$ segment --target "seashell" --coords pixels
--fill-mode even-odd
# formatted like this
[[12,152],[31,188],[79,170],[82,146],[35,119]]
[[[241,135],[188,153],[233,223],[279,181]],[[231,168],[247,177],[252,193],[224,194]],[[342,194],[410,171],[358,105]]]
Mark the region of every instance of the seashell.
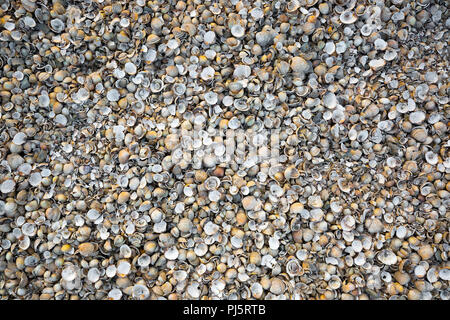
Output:
[[331,276],[328,282],[328,287],[332,290],[336,290],[340,288],[342,284],[341,280],[338,276],[334,275],[332,276]]
[[303,273],[303,269],[300,263],[297,259],[293,258],[290,258],[286,264],[286,272],[290,277],[294,277],[302,274]]
[[300,2],[297,0],[292,0],[287,3],[286,8],[287,12],[292,13],[296,11],[300,6]]
[[22,145],[26,142],[27,138],[26,134],[22,132],[18,132],[14,137],[12,141],[14,144],[18,145]]
[[387,42],[380,38],[379,38],[374,41],[374,46],[376,50],[380,50],[382,51],[386,50],[387,46]]
[[231,26],[230,31],[233,36],[234,37],[240,39],[238,38],[242,38],[245,34],[245,28],[243,27],[239,24],[234,24],[236,25]]
[[375,71],[381,70],[386,64],[386,61],[383,59],[374,59],[369,62],[369,66]]
[[348,11],[348,10],[341,13],[339,18],[342,23],[345,24],[352,24],[356,22],[358,18],[358,16],[352,11]]
[[214,91],[210,91],[206,93],[205,92],[204,97],[206,102],[210,105],[215,105],[218,101],[218,97],[217,93],[213,92]]
[[249,77],[251,73],[251,68],[247,65],[237,65],[234,70],[233,75],[234,78],[241,79],[245,79]]
[[263,10],[259,7],[253,7],[249,12],[252,18],[256,20],[263,18],[264,14]]
[[115,102],[119,101],[120,97],[120,94],[118,90],[116,89],[112,89],[108,91],[106,96],[109,102]]
[[249,104],[248,104],[246,99],[235,99],[233,104],[236,110],[243,112],[248,111],[250,108]]
[[137,72],[137,68],[135,64],[131,62],[127,62],[124,67],[125,72],[130,75],[135,75]]
[[326,92],[322,99],[324,106],[330,109],[335,109],[337,105],[337,98],[334,93],[330,92]]
[[416,140],[423,143],[424,142],[426,141],[428,137],[428,133],[426,128],[422,127],[417,127],[411,131],[411,136]]
[[204,243],[198,243],[194,248],[194,253],[199,257],[201,257],[205,255],[208,250],[208,246]]
[[214,77],[215,71],[212,67],[208,66],[209,67],[204,68],[201,73],[200,76],[204,81],[208,81],[212,79]]
[[427,260],[431,258],[434,254],[434,251],[431,245],[422,245],[417,252],[419,255],[423,260]]
[[150,89],[153,93],[157,93],[162,91],[164,87],[164,83],[163,82],[161,79],[153,79],[150,84]]
[[426,116],[426,114],[422,111],[414,111],[416,112],[412,112],[409,116],[409,119],[411,123],[416,124],[420,124],[425,120]]
[[201,292],[198,283],[194,281],[187,287],[187,292],[191,298],[196,299],[200,297]]
[[427,162],[428,163],[432,165],[437,165],[439,160],[438,155],[431,151],[429,151],[425,153],[425,158]]
[[274,278],[271,280],[270,289],[269,287],[270,292],[276,295],[279,295],[285,292],[286,286],[284,282],[280,279],[278,278]]
[[183,83],[175,83],[172,88],[172,89],[175,94],[175,95],[180,96],[184,95],[184,94],[186,91],[186,85]]
[[65,25],[63,21],[58,18],[57,18],[50,20],[50,26],[51,30],[57,33],[61,33],[65,28]]
[[131,269],[131,265],[128,261],[124,260],[120,260],[117,265],[117,275],[120,277],[125,277],[130,273]]
[[391,49],[387,49],[384,54],[383,57],[384,60],[389,61],[393,61],[397,56],[397,52],[395,50]]
[[214,43],[215,43],[216,37],[216,35],[214,31],[209,31],[205,33],[203,37],[204,41],[205,44],[210,45]]
[[442,280],[447,281],[449,281],[450,279],[450,269],[446,268],[442,268],[444,269],[439,270],[439,276]]
[[355,227],[355,222],[356,222],[355,218],[351,215],[346,215],[341,221],[341,226],[344,231],[350,231],[354,229]]
[[308,205],[313,208],[321,208],[323,206],[323,202],[320,196],[312,196],[308,197]]
[[310,67],[308,63],[304,58],[300,57],[293,57],[291,60],[291,67],[294,73],[306,73],[309,69]]
[[205,234],[209,235],[213,235],[217,233],[218,232],[220,228],[219,226],[215,224],[210,221],[208,222],[207,222],[203,228],[205,233]]
[[132,289],[132,297],[139,300],[145,300],[150,296],[150,292],[148,288],[146,286],[139,284],[135,284]]
[[365,37],[369,37],[372,33],[373,32],[373,28],[371,24],[365,24],[361,27],[360,31],[361,35]]
[[168,248],[164,254],[165,258],[169,260],[176,260],[178,258],[179,254],[179,253],[178,249],[174,246],[175,247],[170,247],[169,250]]
[[86,243],[81,243],[78,247],[78,252],[82,255],[86,257],[91,256],[95,253],[96,247],[96,245],[95,244],[88,242],[84,242]]
[[262,47],[266,47],[272,44],[276,34],[275,33],[275,32],[271,27],[266,25],[260,32],[256,33],[255,39],[256,37],[256,42]]
[[392,265],[397,263],[397,256],[391,250],[385,249],[384,248],[377,256],[378,260],[382,263],[386,265]]

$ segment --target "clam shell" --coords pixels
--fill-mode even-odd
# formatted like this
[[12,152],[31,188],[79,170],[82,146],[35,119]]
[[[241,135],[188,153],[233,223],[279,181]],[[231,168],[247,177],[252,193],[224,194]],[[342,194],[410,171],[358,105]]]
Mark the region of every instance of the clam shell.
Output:
[[352,24],[356,22],[358,18],[358,16],[352,11],[346,11],[342,12],[339,18],[342,23],[345,24]]

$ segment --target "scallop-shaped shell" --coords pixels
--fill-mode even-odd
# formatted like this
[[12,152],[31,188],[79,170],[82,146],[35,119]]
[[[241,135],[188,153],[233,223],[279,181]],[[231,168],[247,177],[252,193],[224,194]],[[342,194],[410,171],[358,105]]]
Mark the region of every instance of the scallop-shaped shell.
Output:
[[209,67],[204,68],[201,73],[200,76],[204,81],[208,81],[212,79],[214,77],[215,71],[213,67],[207,66]]
[[289,276],[294,277],[302,274],[303,273],[303,269],[298,259],[294,258],[290,258],[286,264],[286,272]]
[[271,44],[272,43],[275,36],[273,32],[270,30],[263,30],[257,33],[256,34],[256,42],[263,47],[265,47]]
[[25,143],[27,139],[27,135],[23,132],[18,132],[14,137],[12,141],[13,143],[17,145],[21,145]]
[[341,13],[340,17],[340,21],[344,24],[352,24],[356,22],[358,18],[356,14],[352,11],[345,11]]
[[208,249],[208,246],[204,243],[198,243],[194,248],[194,253],[199,257],[203,256],[207,253]]
[[198,282],[194,281],[187,287],[187,292],[191,298],[195,299],[199,298],[201,293],[200,288],[200,286]]
[[304,73],[308,71],[310,67],[309,66],[308,62],[302,57],[293,57],[291,61],[291,67],[294,73]]
[[337,182],[339,187],[341,191],[348,193],[349,193],[351,189],[350,188],[346,183],[346,179],[344,178],[339,178]]
[[175,95],[179,96],[183,95],[186,91],[186,85],[183,83],[175,83],[172,88],[173,91]]
[[155,44],[159,42],[160,41],[160,37],[158,35],[154,34],[151,34],[147,37],[146,42],[149,44]]
[[164,82],[160,79],[153,79],[150,84],[150,89],[152,92],[157,93],[163,90],[164,86]]
[[210,221],[209,221],[204,225],[203,229],[205,233],[205,234],[209,235],[213,235],[215,234],[219,231],[220,227],[216,224]]

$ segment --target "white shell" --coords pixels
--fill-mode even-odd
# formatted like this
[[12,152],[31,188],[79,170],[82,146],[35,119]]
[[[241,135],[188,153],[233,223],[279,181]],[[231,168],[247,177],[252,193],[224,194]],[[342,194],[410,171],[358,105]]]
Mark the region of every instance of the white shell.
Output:
[[330,92],[326,92],[322,99],[324,106],[330,109],[332,109],[336,108],[337,104],[337,98],[334,93]]
[[245,79],[249,77],[251,73],[251,68],[247,65],[237,65],[234,70],[233,75],[234,78],[241,79]]
[[14,137],[12,142],[17,145],[21,145],[25,143],[27,139],[27,138],[26,134],[22,132],[18,132]]
[[187,287],[187,292],[189,295],[191,297],[195,299],[199,298],[201,293],[199,286],[199,283],[194,281]]
[[178,249],[174,246],[173,246],[166,251],[164,255],[166,259],[171,260],[176,260],[178,257],[179,253]]
[[137,284],[133,286],[132,295],[132,297],[138,299],[143,300],[149,297],[150,293],[149,289],[145,286],[140,284]]
[[230,30],[233,37],[240,38],[244,36],[245,34],[245,28],[240,25],[241,24],[235,24],[237,25],[233,25]]
[[123,295],[121,290],[117,288],[114,288],[116,289],[112,289],[108,294],[108,297],[111,299],[116,300],[120,300],[122,296]]
[[210,221],[208,221],[203,227],[205,234],[209,235],[213,235],[217,233],[219,231],[220,227],[216,224]]
[[194,253],[199,257],[200,257],[206,254],[208,250],[208,246],[204,243],[198,243],[194,248]]
[[3,193],[9,193],[13,191],[15,187],[15,181],[10,179],[9,180],[5,180],[0,186],[0,191]]
[[96,267],[89,269],[87,276],[88,281],[93,282],[93,283],[98,281],[100,277],[100,272]]
[[125,72],[131,75],[132,75],[136,74],[137,70],[137,68],[135,64],[131,62],[127,62],[124,67]]
[[436,165],[438,163],[439,159],[437,154],[431,151],[429,151],[425,153],[425,158],[427,162],[428,163],[432,165]]
[[204,81],[206,81],[210,80],[214,77],[215,71],[212,67],[208,66],[209,67],[204,68],[201,73],[200,76]]
[[386,265],[392,265],[396,263],[397,263],[397,256],[392,251],[388,249],[384,249],[377,256],[379,261]]
[[376,50],[385,50],[387,47],[387,42],[380,38],[379,38],[374,41],[374,45]]
[[205,33],[203,39],[204,37],[204,43],[208,45],[215,43],[216,35],[214,31],[209,31]]
[[293,258],[289,260],[286,265],[286,272],[292,277],[299,275],[302,271],[302,268],[300,263],[297,259]]
[[29,180],[30,185],[35,186],[35,187],[39,185],[41,183],[42,179],[41,173],[39,172],[35,172],[30,175]]
[[353,24],[359,18],[351,11],[345,11],[341,13],[340,17],[340,21],[344,24]]
[[410,122],[414,124],[418,124],[422,123],[425,119],[426,118],[426,114],[422,111],[415,111],[410,114],[409,117]]
[[210,91],[204,94],[205,101],[210,105],[213,105],[217,103],[218,99],[218,97],[217,93],[213,92],[214,91]]
[[346,215],[341,221],[341,226],[344,231],[350,231],[354,229],[355,227],[355,222],[356,222],[355,218],[351,215]]
[[109,102],[115,102],[119,101],[120,97],[119,91],[116,89],[112,89],[108,91],[106,96]]
[[128,274],[129,273],[131,269],[131,265],[128,261],[122,260],[118,262],[117,268],[117,272],[118,274],[123,276]]

